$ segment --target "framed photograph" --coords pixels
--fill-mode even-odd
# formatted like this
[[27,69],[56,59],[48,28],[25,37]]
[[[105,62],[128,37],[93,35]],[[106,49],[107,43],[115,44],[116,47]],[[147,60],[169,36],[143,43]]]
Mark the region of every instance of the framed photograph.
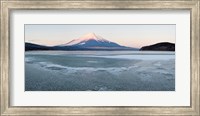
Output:
[[199,20],[199,0],[191,1],[166,1],[161,0],[133,1],[129,0],[121,1],[116,0],[110,1],[99,0],[89,1],[86,0],[82,1],[58,0],[42,1],[29,0],[25,1],[18,0],[8,1],[1,0],[1,73],[1,94],[0,98],[1,108],[1,115],[200,115],[200,89],[199,82],[200,61]]

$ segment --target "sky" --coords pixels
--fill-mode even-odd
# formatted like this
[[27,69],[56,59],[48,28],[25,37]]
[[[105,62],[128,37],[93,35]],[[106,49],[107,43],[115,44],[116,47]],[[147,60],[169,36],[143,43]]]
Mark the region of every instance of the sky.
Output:
[[140,24],[136,25],[132,24],[124,25],[125,24],[120,25],[116,24],[117,25],[101,25],[103,24],[95,25],[89,25],[75,24],[77,25],[71,24],[61,24],[63,25],[51,24],[47,25],[41,24],[26,24],[25,27],[25,42],[28,42],[42,45],[51,46],[63,44],[68,42],[74,39],[77,39],[82,36],[88,33],[94,33],[99,36],[103,37],[105,39],[119,44],[125,46],[131,47],[140,48],[143,46],[150,45],[161,42],[168,42],[175,43],[176,33],[176,25],[172,25],[167,24],[163,25],[142,25]]

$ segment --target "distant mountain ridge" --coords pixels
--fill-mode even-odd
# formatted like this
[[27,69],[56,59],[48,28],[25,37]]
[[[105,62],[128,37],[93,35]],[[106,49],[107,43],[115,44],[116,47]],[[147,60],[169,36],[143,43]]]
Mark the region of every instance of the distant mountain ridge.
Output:
[[[130,47],[122,46],[114,42],[109,41],[93,33],[89,33],[77,39],[75,39],[67,43],[54,46],[51,47],[43,46],[31,43],[26,43],[25,48],[26,51],[31,50],[137,50],[139,49]],[[36,46],[38,47],[35,47]]]
[[174,43],[164,42],[160,42],[162,43],[158,43],[151,45],[147,46],[143,46],[140,50],[141,51],[175,51],[175,44]]
[[108,51],[125,50],[132,50],[149,51],[175,51],[175,44],[173,43],[166,42],[162,42],[147,46],[144,46],[139,49],[138,48],[134,48],[130,47],[122,46],[114,42],[109,41],[93,33],[89,33],[77,39],[75,39],[69,42],[62,44],[54,46],[48,46],[40,45],[32,43],[25,43],[25,49],[26,51],[35,50],[63,50],[67,51],[80,50],[96,50],[94,51],[103,50]]

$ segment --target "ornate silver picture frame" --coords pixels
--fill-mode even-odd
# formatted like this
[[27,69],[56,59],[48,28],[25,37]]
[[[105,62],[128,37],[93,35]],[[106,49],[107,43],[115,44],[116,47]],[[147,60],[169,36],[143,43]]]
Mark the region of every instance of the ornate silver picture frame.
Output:
[[[77,0],[45,0],[41,1],[35,0],[1,0],[1,4],[0,8],[1,14],[0,18],[1,20],[1,37],[0,42],[1,46],[1,61],[0,69],[1,79],[1,92],[0,100],[1,108],[1,115],[5,116],[10,115],[200,115],[200,77],[199,73],[200,69],[200,49],[199,30],[200,22],[199,24],[200,14],[200,0],[173,0],[175,1],[167,0],[156,0],[158,1],[150,0],[139,1],[131,0],[127,0],[123,1],[113,0],[105,1],[107,0],[85,0],[81,1]],[[10,50],[12,47],[10,44],[10,29],[11,31],[10,22],[10,15],[11,11],[18,10],[166,10],[190,10],[190,70],[191,68],[190,77],[190,106],[126,106],[10,106],[10,98],[13,98],[10,94],[11,89],[10,84],[11,69],[12,65],[10,61],[12,57]]]

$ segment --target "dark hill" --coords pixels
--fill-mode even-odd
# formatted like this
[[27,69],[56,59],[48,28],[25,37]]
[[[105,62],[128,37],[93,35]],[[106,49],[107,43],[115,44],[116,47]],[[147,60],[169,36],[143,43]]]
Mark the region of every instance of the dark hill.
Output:
[[25,43],[25,51],[38,50],[48,50],[53,49],[51,47],[43,46],[44,45],[39,45],[31,43]]
[[147,46],[143,46],[140,50],[141,51],[175,51],[175,44],[173,43],[165,42],[161,42],[163,43],[159,43]]

